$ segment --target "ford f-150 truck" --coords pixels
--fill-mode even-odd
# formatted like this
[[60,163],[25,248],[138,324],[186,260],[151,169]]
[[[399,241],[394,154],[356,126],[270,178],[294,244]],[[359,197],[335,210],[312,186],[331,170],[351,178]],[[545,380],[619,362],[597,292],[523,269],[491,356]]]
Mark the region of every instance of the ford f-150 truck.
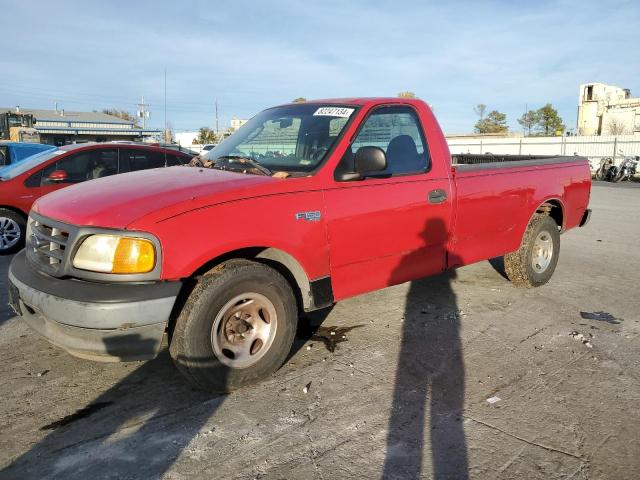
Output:
[[264,110],[201,158],[186,166],[157,169],[100,179],[46,195],[35,203],[29,215],[26,248],[12,260],[9,274],[11,303],[27,323],[54,344],[82,358],[117,361],[148,359],[156,356],[166,333],[173,362],[194,385],[212,391],[227,391],[266,377],[280,367],[290,352],[300,314],[332,305],[342,299],[502,255],[508,277],[518,286],[534,287],[547,283],[555,270],[560,248],[560,234],[589,221],[590,172],[587,160],[579,157],[498,157],[457,155],[453,164],[444,136],[428,105],[417,99],[349,98],[290,104]]

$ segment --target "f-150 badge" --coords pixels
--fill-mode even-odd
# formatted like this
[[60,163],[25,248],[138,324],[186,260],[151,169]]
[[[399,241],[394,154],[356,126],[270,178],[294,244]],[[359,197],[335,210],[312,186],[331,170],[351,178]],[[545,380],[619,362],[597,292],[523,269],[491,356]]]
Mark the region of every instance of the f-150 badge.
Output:
[[300,212],[295,214],[296,221],[297,220],[318,221],[320,220],[321,216],[321,212],[319,211],[311,211],[307,212]]

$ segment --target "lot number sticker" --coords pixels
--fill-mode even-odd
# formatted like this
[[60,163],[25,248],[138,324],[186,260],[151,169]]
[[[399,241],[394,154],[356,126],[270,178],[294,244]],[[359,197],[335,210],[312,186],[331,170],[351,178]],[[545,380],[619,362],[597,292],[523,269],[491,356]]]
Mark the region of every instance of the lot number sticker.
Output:
[[327,116],[348,118],[352,114],[354,110],[353,108],[333,107],[320,107],[315,111],[314,116]]

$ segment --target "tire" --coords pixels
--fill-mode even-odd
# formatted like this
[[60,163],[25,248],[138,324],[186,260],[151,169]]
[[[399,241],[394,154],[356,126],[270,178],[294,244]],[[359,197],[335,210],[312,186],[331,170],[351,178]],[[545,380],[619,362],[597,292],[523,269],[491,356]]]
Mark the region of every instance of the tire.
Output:
[[0,255],[5,255],[14,253],[22,249],[25,244],[26,222],[25,218],[20,214],[12,210],[0,208]]
[[176,321],[170,341],[170,354],[179,371],[197,388],[211,392],[224,393],[261,380],[275,372],[284,362],[291,349],[297,328],[298,312],[295,296],[287,280],[275,270],[260,263],[237,259],[222,263],[200,278],[185,303]]
[[[549,215],[536,214],[530,222],[523,236],[520,249],[504,256],[505,271],[510,281],[518,287],[532,288],[546,284],[553,275],[558,261],[560,250],[560,235],[557,223]],[[535,255],[539,251],[541,255]]]

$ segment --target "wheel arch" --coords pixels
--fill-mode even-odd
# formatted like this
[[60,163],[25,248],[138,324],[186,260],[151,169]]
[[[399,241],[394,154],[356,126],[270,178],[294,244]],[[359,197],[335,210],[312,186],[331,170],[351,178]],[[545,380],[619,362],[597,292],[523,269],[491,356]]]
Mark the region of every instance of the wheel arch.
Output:
[[561,200],[557,198],[553,198],[547,200],[541,204],[538,208],[541,212],[549,215],[556,223],[559,227],[561,232],[565,230],[565,223],[564,206]]
[[550,216],[557,224],[561,232],[563,232],[565,228],[565,208],[562,200],[556,197],[552,197],[545,200],[540,204],[536,208],[532,214],[527,225],[536,214],[544,214]]
[[23,211],[20,209],[14,206],[0,204],[0,210],[3,209],[11,211],[18,214],[23,217],[25,221],[28,219],[28,214]]
[[285,277],[293,289],[301,310],[310,311],[325,307],[333,302],[333,293],[324,291],[330,287],[329,277],[314,280],[310,279],[300,262],[290,254],[278,248],[260,246],[262,247],[248,247],[230,251],[220,255],[210,260],[196,270],[191,277],[196,278],[216,266],[230,259],[239,258],[256,261],[272,267]]

